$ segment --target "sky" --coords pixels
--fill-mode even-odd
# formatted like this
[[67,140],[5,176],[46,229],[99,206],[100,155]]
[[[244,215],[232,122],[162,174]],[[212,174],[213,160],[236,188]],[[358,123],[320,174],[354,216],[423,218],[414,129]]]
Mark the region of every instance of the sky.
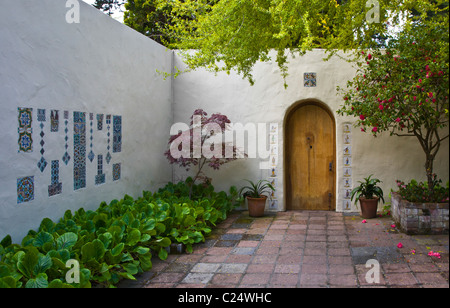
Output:
[[[116,12],[118,13],[114,13],[111,17],[112,17],[118,21],[122,23],[123,23],[123,12]],[[95,0],[82,0],[82,1],[91,5],[95,3]]]

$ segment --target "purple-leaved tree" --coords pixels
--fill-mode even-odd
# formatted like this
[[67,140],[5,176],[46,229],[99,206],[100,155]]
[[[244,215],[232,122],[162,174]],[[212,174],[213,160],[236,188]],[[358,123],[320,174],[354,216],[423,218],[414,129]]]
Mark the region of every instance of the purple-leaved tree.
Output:
[[171,136],[168,143],[170,147],[164,154],[171,164],[175,164],[185,168],[188,172],[192,168],[196,167],[195,175],[192,178],[192,184],[199,180],[205,183],[210,183],[211,179],[204,172],[205,165],[215,170],[219,170],[222,165],[239,158],[247,157],[247,154],[237,149],[232,142],[226,140],[225,136],[228,126],[231,122],[228,117],[219,113],[215,113],[208,117],[206,112],[202,109],[196,109],[192,115],[189,127],[186,124],[184,130],[179,130]]

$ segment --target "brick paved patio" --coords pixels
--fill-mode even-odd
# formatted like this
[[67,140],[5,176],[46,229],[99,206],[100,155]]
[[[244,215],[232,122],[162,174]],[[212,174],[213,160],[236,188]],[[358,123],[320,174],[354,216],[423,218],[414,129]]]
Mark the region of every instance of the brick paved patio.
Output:
[[[449,235],[417,236],[408,236],[391,227],[393,222],[391,218],[368,219],[364,224],[359,216],[347,216],[341,213],[317,211],[290,211],[274,213],[260,218],[250,218],[247,212],[235,212],[217,227],[204,243],[196,245],[192,254],[170,255],[164,262],[154,256],[152,270],[140,275],[136,281],[125,280],[118,287],[149,288],[202,288],[206,287],[219,288],[265,288],[358,287],[365,288],[380,287],[449,288]],[[366,275],[373,267],[365,267],[368,259],[376,259],[380,265],[379,283],[366,281]],[[442,258],[427,255],[430,251],[439,252]],[[402,242],[402,249],[396,246]]]

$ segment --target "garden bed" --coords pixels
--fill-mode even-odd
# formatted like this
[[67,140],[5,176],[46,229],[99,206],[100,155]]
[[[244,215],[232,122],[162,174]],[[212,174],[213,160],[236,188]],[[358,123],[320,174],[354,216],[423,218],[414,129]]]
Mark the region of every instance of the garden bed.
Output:
[[392,204],[391,207],[392,219],[396,222],[397,226],[401,231],[411,235],[416,234],[449,234],[449,202],[441,203],[428,203],[412,202],[402,199],[398,193],[392,192],[391,197]]

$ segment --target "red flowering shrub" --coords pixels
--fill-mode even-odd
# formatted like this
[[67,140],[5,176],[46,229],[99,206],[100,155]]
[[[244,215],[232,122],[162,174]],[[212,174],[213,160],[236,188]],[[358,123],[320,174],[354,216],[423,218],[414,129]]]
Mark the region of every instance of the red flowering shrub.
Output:
[[346,89],[338,88],[343,98],[343,104],[337,112],[341,115],[350,115],[356,117],[355,126],[360,126],[362,132],[370,132],[375,136],[387,130],[391,135],[416,137],[426,156],[425,167],[430,193],[433,187],[433,163],[442,141],[449,137],[447,126],[449,121],[449,58],[448,7],[445,15],[439,15],[430,23],[419,20],[409,25],[396,37],[391,38],[388,45],[385,49],[372,50],[368,52],[360,52],[357,62],[358,70],[354,79],[349,81]]

